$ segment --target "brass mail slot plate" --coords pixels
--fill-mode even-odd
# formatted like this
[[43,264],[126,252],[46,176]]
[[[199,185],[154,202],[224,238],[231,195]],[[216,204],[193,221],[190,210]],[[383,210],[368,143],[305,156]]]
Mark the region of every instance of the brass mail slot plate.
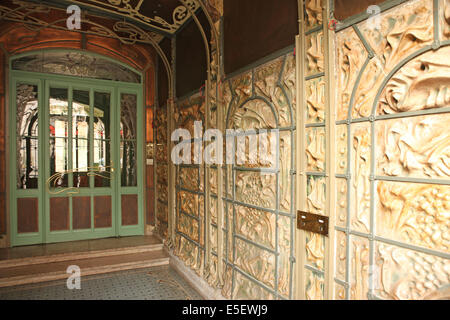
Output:
[[303,230],[328,236],[329,226],[329,218],[325,216],[304,212],[298,210],[297,221],[297,228]]

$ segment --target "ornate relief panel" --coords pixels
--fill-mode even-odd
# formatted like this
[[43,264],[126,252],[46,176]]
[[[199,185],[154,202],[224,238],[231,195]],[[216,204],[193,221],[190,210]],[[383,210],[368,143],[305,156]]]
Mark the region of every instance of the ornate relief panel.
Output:
[[375,255],[376,259],[377,271],[375,285],[375,290],[376,294],[385,299],[420,300],[433,299],[447,299],[450,295],[448,284],[450,280],[450,264],[449,260],[415,251],[379,243],[377,243]]
[[[294,214],[292,167],[294,162],[292,146],[293,140],[293,118],[295,114],[295,57],[291,54],[283,56],[227,81],[225,85],[224,96],[227,123],[226,128],[245,131],[253,130],[255,144],[250,133],[245,134],[245,142],[237,146],[238,154],[244,154],[243,161],[237,161],[235,166],[227,165],[225,174],[226,198],[225,220],[226,230],[226,256],[229,262],[237,267],[224,277],[224,294],[234,299],[266,299],[280,297],[288,298],[292,296],[291,280],[293,263],[292,226]],[[256,145],[258,150],[265,145],[268,152],[267,159],[257,156],[253,160],[249,148]],[[266,137],[259,133],[260,129],[280,129],[279,133],[269,132]],[[237,143],[239,137],[235,137]]]
[[[203,159],[203,143],[201,143],[201,150],[196,150],[193,139],[195,138],[195,122],[201,122],[203,133],[205,126],[205,99],[197,94],[177,103],[176,109],[174,117],[175,121],[175,128],[189,130],[191,141],[183,142],[190,144],[191,154],[191,165],[183,164],[177,166],[177,177],[176,181],[177,195],[177,211],[176,232],[178,237],[180,237],[180,243],[189,242],[189,246],[185,244],[186,248],[196,248],[186,252],[177,254],[179,258],[201,275],[201,270],[205,264],[204,248],[205,242],[205,181],[205,170],[203,165],[199,164],[195,164],[195,153],[200,152],[201,159]],[[213,202],[210,211],[214,217],[217,217],[217,203]]]
[[[303,11],[305,18],[304,27],[300,29],[301,36],[300,45],[297,46],[297,50],[302,50],[300,60],[303,60],[301,84],[298,89],[302,98],[300,112],[301,124],[297,135],[298,147],[303,148],[296,151],[300,158],[298,171],[302,173],[297,176],[299,180],[297,184],[298,199],[297,209],[311,213],[323,215],[329,215],[327,208],[327,165],[326,161],[327,137],[326,125],[327,113],[327,77],[324,51],[326,40],[324,36],[324,25],[328,19],[324,16],[326,1],[318,0],[305,0]],[[299,237],[298,259],[302,260],[302,266],[297,270],[304,286],[298,289],[300,299],[316,300],[325,299],[325,286],[326,242],[326,237],[301,230],[297,230]]]
[[157,193],[156,210],[157,208],[156,217],[157,217],[156,224],[157,231],[163,238],[167,239],[168,233],[168,183],[169,179],[168,172],[168,158],[167,135],[168,131],[167,108],[161,108],[156,110],[155,115],[155,139],[156,143],[155,152],[156,176],[156,189]]
[[[336,243],[335,296],[351,299],[440,299],[449,297],[449,228],[450,170],[449,166],[450,142],[448,130],[450,103],[449,67],[446,62],[450,53],[450,43],[446,34],[449,23],[447,19],[448,1],[417,0],[406,2],[381,14],[381,29],[373,28],[367,20],[337,33],[337,68],[341,85],[336,87],[337,101],[346,103],[337,106],[337,132],[336,145],[338,153],[336,194],[337,198]],[[350,69],[360,77],[360,81],[351,80]],[[351,135],[345,147],[346,129]],[[352,163],[344,166],[346,156]]]
[[[377,128],[377,174],[385,176],[400,177],[433,178],[447,179],[450,178],[450,132],[447,127],[450,122],[450,114],[424,116],[391,120],[381,121]],[[450,100],[447,105],[450,106]]]

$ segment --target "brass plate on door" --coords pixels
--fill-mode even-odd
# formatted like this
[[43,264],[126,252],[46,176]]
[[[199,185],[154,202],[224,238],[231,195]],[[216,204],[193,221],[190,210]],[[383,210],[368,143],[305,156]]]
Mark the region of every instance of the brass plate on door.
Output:
[[301,211],[298,211],[297,216],[297,228],[303,230],[328,236],[329,218],[325,216],[309,213]]

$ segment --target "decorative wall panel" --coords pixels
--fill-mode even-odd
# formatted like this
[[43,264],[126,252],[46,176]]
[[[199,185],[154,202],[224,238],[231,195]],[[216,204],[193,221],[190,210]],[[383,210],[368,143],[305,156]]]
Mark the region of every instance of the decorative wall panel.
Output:
[[[326,124],[328,115],[328,76],[325,66],[325,46],[327,41],[324,26],[326,26],[328,17],[324,15],[327,1],[319,0],[305,0],[302,12],[304,16],[304,25],[300,33],[300,43],[296,46],[299,53],[299,61],[303,63],[299,68],[301,70],[299,82],[299,95],[302,99],[300,106],[298,118],[300,122],[297,137],[298,176],[297,191],[297,210],[304,211],[310,213],[329,216],[327,208],[328,179],[327,172],[330,166],[326,163],[328,145]],[[297,285],[304,284],[297,289],[297,297],[301,299],[314,300],[324,299],[326,290],[325,279],[325,266],[327,262],[326,252],[327,240],[325,236],[298,229],[297,256],[301,263],[297,270],[299,279]],[[343,154],[336,156],[337,161],[342,161]]]
[[[392,8],[380,14],[381,29],[377,29],[366,19],[336,33],[336,67],[339,83],[336,87],[337,132],[336,145],[338,153],[336,182],[337,216],[336,223],[335,298],[358,299],[445,299],[450,297],[449,286],[449,227],[450,173],[449,166],[450,142],[448,130],[450,103],[449,66],[446,62],[450,53],[450,43],[446,34],[449,24],[448,1],[412,0]],[[350,134],[349,140],[344,133]]]
[[307,108],[307,123],[319,123],[324,122],[325,118],[325,87],[324,76],[319,78],[310,80],[306,82]]
[[[408,118],[381,121],[377,128],[377,175],[397,177],[434,178],[446,179],[450,178],[450,132],[447,127],[450,122],[450,114],[446,114],[423,116]],[[446,105],[450,107],[450,100]],[[450,84],[447,90],[450,90]]]
[[400,241],[406,243],[436,250],[446,253],[450,252],[450,186],[412,183],[379,181],[377,188],[378,202],[376,219],[377,223],[376,228],[377,234],[383,237]]
[[167,109],[165,107],[155,109],[155,153],[156,175],[156,230],[163,239],[167,239],[168,235],[168,200],[169,164],[169,155],[167,142],[168,126]]
[[[224,285],[222,292],[225,296],[235,299],[257,299],[292,298],[293,240],[294,209],[293,192],[294,180],[292,176],[293,172],[294,156],[292,145],[294,140],[295,92],[295,57],[291,54],[287,54],[243,74],[230,79],[225,83],[224,98],[226,113],[226,128],[245,131],[245,144],[239,144],[239,134],[234,134],[233,139],[237,145],[238,155],[244,155],[242,162],[238,156],[235,165],[226,165],[224,177],[225,191],[225,222],[226,234],[225,249],[226,265],[235,266],[223,277]],[[263,145],[269,146],[267,158],[257,156],[252,159],[251,147],[256,145],[259,151]],[[259,130],[279,129],[278,133],[270,132],[265,136]],[[255,130],[252,135],[249,130]]]
[[307,76],[323,72],[324,70],[324,61],[323,32],[312,33],[306,36],[306,59],[305,72]]
[[[175,114],[175,127],[178,129],[185,129],[189,131],[192,140],[183,142],[190,144],[191,152],[191,165],[184,164],[177,166],[177,177],[176,181],[177,189],[177,212],[176,229],[177,237],[181,243],[189,242],[189,245],[185,244],[185,248],[192,248],[192,250],[177,254],[188,266],[193,267],[200,275],[205,265],[205,243],[206,231],[205,226],[206,222],[205,217],[205,169],[203,159],[203,143],[200,142],[201,150],[195,149],[195,121],[201,122],[202,133],[205,129],[205,100],[203,96],[196,94],[177,103]],[[217,217],[217,209],[215,209],[213,204],[209,209]],[[194,154],[198,152],[200,164]],[[195,264],[191,263],[196,260]]]
[[422,299],[448,299],[450,293],[448,284],[450,280],[450,264],[449,260],[415,251],[384,244],[376,243],[375,260],[377,268],[376,280],[374,284],[376,294],[383,299],[421,300]]

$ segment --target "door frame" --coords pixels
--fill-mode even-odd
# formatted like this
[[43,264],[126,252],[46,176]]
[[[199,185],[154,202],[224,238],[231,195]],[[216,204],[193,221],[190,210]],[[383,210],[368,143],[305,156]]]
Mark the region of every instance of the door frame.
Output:
[[[10,224],[10,247],[17,246],[94,239],[112,237],[138,235],[144,235],[145,231],[144,210],[144,189],[145,185],[144,166],[144,117],[139,117],[144,111],[143,102],[144,88],[143,73],[121,62],[102,55],[79,50],[67,49],[50,49],[48,50],[37,50],[9,57],[9,104],[10,108],[9,117],[10,124],[9,129],[9,180]],[[48,131],[49,113],[48,94],[50,85],[68,88],[68,102],[70,107],[72,100],[72,89],[90,90],[90,105],[93,105],[93,92],[111,92],[111,134],[111,158],[114,160],[111,187],[107,188],[95,188],[92,184],[93,180],[90,176],[91,183],[89,188],[80,188],[75,195],[67,194],[67,190],[59,195],[50,195],[46,189],[46,180],[49,176],[50,171],[47,147],[49,140]],[[123,66],[139,74],[141,79],[140,83],[132,83],[35,72],[12,70],[12,60],[43,51],[82,52],[89,55],[97,56]],[[38,132],[39,138],[38,142],[39,154],[38,158],[39,168],[38,189],[18,189],[16,178],[16,132],[16,93],[17,83],[24,83],[38,86]],[[137,99],[137,113],[136,117],[137,125],[137,151],[135,156],[137,171],[137,187],[122,187],[120,179],[120,99],[122,93],[135,94]],[[91,196],[91,230],[84,230],[78,231],[72,230],[72,201],[69,201],[69,231],[50,231],[50,198],[59,197],[73,198],[75,196]],[[17,230],[17,198],[38,198],[38,232],[19,234]],[[112,215],[111,228],[99,229],[94,233],[94,195],[107,195],[108,191],[112,200],[111,205]],[[132,195],[138,196],[138,224],[131,226],[121,226],[121,201],[122,195]],[[89,125],[90,135],[89,141],[93,142],[93,126]],[[68,150],[68,165],[72,162],[72,150]],[[89,144],[90,154],[93,154],[93,144]],[[89,162],[93,161],[90,157]]]

